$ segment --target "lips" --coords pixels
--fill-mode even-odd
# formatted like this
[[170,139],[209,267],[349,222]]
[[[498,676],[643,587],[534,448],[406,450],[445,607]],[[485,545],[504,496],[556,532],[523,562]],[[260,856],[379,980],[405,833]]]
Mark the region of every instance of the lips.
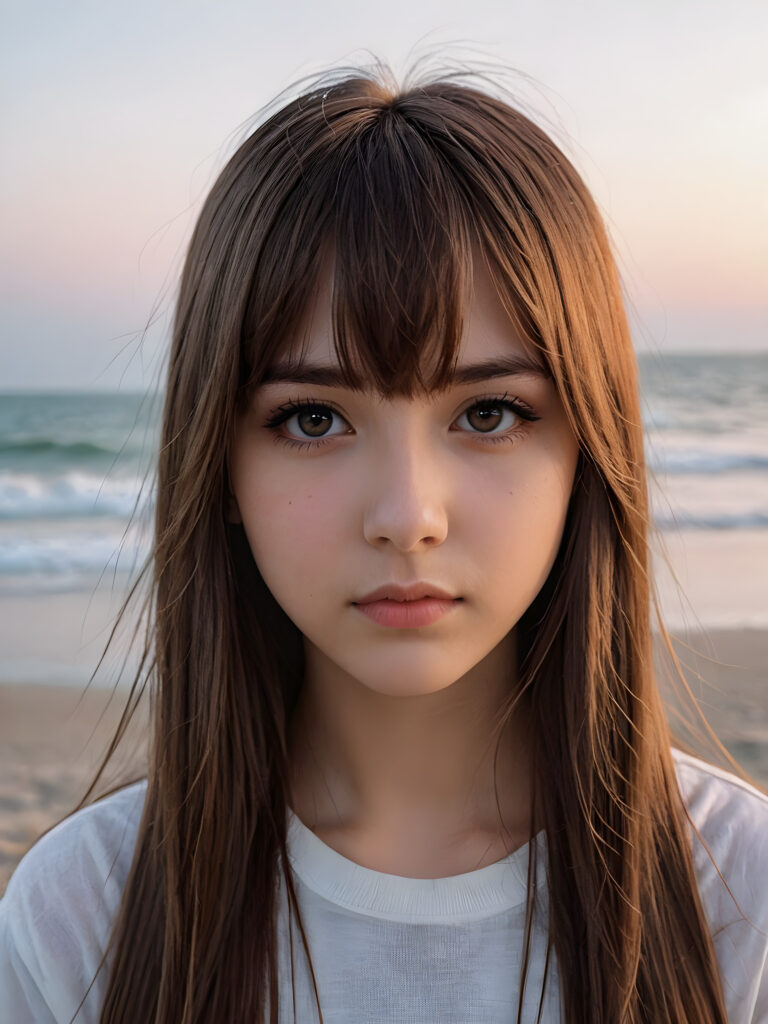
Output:
[[366,604],[378,601],[387,600],[402,602],[415,601],[425,598],[434,598],[444,600],[461,600],[453,594],[438,585],[423,581],[418,581],[413,583],[403,585],[394,583],[385,585],[374,590],[353,602],[355,604]]
[[405,629],[418,629],[431,626],[457,610],[460,599],[447,600],[430,597],[406,601],[399,601],[386,598],[366,603],[353,605],[358,613],[368,618],[379,626],[398,630]]

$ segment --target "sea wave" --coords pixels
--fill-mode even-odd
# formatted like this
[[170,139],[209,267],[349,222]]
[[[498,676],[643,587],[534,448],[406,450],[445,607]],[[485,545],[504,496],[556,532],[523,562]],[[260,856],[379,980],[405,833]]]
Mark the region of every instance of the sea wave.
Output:
[[93,459],[116,458],[121,452],[111,447],[87,441],[64,442],[44,437],[31,437],[8,441],[0,441],[0,456],[24,458],[45,456],[54,457],[60,462],[71,461],[87,461]]
[[677,475],[701,474],[714,475],[743,470],[763,472],[768,470],[768,456],[753,452],[716,452],[690,449],[684,450],[652,451],[648,460],[650,469],[656,474]]
[[0,472],[0,520],[23,520],[31,518],[59,519],[78,518],[94,518],[118,516],[127,519],[135,513],[140,516],[148,514],[151,499],[146,489],[141,494],[141,481],[130,477],[110,479],[103,476],[74,472],[52,477]]
[[760,529],[768,527],[768,511],[762,510],[753,510],[747,513],[722,513],[714,514],[703,511],[698,513],[691,513],[685,510],[656,515],[654,519],[655,524],[661,531],[674,531],[679,529],[704,530],[727,530]]
[[61,576],[71,575],[98,576],[101,572],[116,569],[130,571],[138,558],[146,554],[146,548],[138,535],[123,536],[122,530],[112,532],[84,532],[74,536],[21,536],[0,538],[0,576],[13,575],[44,574],[52,584]]

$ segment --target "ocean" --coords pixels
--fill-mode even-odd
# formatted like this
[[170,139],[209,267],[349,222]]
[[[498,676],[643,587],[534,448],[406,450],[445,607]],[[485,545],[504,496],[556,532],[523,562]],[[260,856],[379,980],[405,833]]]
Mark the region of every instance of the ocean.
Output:
[[[32,394],[0,394],[0,596],[87,591],[100,579],[124,580],[149,551],[152,508],[151,477],[162,400],[132,393]],[[739,537],[768,536],[768,355],[643,355],[639,357],[648,464],[652,474],[652,511],[661,534],[714,537],[713,544],[734,545]],[[762,607],[751,609],[750,622],[768,624],[768,593]],[[768,567],[758,558],[748,560],[757,588]]]
[[661,530],[680,529],[728,531],[768,528],[768,355],[714,356],[640,356],[640,369],[647,461],[652,474],[651,496],[655,522]]

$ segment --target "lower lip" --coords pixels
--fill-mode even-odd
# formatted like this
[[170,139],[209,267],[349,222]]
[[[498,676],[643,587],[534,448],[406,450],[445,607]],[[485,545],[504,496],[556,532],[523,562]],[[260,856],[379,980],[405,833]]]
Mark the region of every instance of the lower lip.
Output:
[[461,599],[446,599],[428,598],[404,602],[386,599],[363,604],[356,604],[357,609],[379,625],[395,628],[417,628],[430,625],[442,618],[460,603]]

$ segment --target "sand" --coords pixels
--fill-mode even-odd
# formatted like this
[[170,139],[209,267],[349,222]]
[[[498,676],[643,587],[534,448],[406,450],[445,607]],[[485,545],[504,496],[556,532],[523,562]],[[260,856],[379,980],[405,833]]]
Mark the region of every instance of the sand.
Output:
[[[12,683],[0,684],[0,895],[20,858],[44,831],[74,809],[81,799],[117,725],[127,692],[93,688],[83,694],[83,687],[52,686]],[[679,638],[677,645],[690,684],[717,735],[755,780],[768,787],[768,631],[760,629],[735,629]],[[146,760],[146,705],[140,708],[131,732],[121,745],[115,767],[104,777],[96,793],[144,773]]]

